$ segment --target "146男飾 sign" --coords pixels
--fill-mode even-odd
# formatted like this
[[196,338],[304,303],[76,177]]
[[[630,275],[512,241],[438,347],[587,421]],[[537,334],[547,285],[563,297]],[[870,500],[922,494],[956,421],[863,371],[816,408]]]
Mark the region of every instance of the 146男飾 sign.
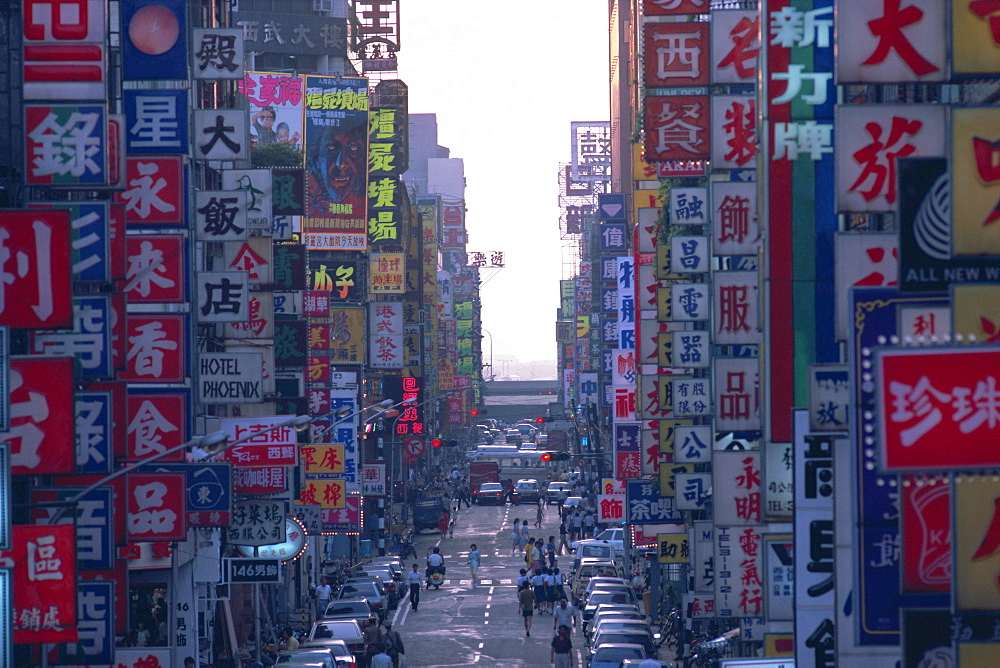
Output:
[[209,404],[260,403],[262,399],[263,371],[263,362],[262,355],[257,353],[201,353],[199,357],[199,402]]

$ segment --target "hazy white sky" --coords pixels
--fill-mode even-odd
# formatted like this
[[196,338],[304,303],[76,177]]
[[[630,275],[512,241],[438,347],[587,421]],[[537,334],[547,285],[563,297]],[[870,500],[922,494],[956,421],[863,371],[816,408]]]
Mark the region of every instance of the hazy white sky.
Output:
[[[464,158],[470,251],[504,251],[506,268],[485,271],[482,291],[484,327],[492,334],[495,373],[502,371],[497,359],[512,355],[522,362],[556,359],[555,322],[563,258],[558,222],[558,165],[570,158],[570,122],[609,120],[607,0],[504,0],[496,3],[473,0],[401,0],[399,74],[409,87],[409,112],[438,114],[439,143],[450,148],[452,157]],[[490,337],[484,340],[484,361],[490,358]]]

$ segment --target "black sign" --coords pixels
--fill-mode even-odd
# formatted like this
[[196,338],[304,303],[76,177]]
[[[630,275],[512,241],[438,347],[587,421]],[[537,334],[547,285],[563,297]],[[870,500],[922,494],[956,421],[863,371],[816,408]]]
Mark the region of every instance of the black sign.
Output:
[[277,559],[251,558],[226,558],[228,575],[227,579],[229,583],[258,583],[281,584],[281,562]]

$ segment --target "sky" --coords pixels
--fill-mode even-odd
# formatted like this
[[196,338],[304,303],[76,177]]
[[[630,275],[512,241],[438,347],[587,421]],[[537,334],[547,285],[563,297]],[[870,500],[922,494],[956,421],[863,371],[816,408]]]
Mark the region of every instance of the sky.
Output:
[[[494,360],[494,374],[501,371],[500,359],[512,357],[523,363],[542,360],[556,360],[555,322],[559,301],[559,280],[563,278],[564,242],[559,238],[558,163],[570,161],[570,121],[607,121],[609,116],[607,0],[507,0],[489,3],[472,0],[404,0],[400,2],[399,76],[409,87],[409,113],[437,113],[439,144],[451,149],[451,157],[465,160],[468,251],[504,251],[505,268],[483,270],[482,302],[483,326],[491,334],[483,339],[483,358]],[[529,380],[533,373],[514,364],[503,367]]]

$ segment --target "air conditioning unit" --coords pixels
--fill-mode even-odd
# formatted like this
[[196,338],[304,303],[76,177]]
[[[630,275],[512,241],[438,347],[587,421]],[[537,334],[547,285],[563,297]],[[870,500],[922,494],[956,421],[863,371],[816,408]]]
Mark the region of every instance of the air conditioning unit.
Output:
[[313,0],[313,10],[319,12],[332,12],[334,8],[334,0]]

